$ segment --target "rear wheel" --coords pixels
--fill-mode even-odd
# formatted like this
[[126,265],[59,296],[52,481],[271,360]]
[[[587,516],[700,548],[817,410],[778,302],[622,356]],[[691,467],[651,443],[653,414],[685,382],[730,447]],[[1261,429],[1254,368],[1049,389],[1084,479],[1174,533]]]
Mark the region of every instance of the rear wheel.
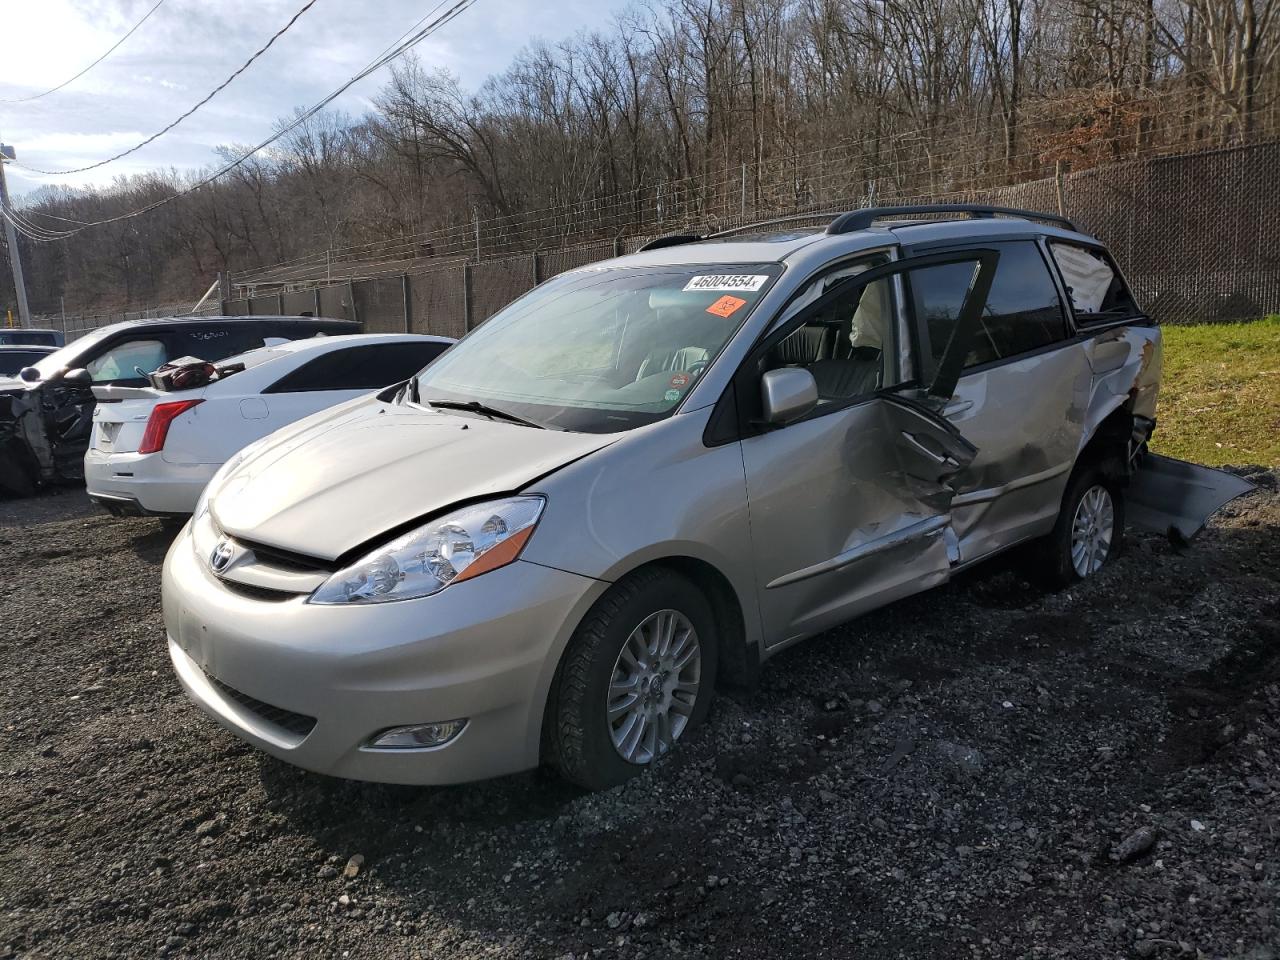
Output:
[[1054,530],[1037,544],[1034,569],[1037,579],[1050,588],[1066,587],[1095,575],[1122,550],[1124,531],[1124,503],[1120,486],[1095,465],[1077,469],[1068,485]]
[[709,602],[691,582],[670,570],[655,569],[639,572],[616,583],[593,607],[571,640],[558,673],[548,717],[548,745],[552,762],[566,778],[589,789],[603,789],[622,783],[665,755],[705,719],[712,698],[717,661],[717,636]]

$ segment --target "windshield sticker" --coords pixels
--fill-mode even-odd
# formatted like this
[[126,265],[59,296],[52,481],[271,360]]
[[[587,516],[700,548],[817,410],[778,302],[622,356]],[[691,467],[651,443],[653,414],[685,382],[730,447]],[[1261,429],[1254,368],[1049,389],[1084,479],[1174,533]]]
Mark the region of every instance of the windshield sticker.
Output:
[[683,289],[684,292],[694,291],[709,292],[739,291],[754,292],[759,290],[768,279],[767,275],[699,275],[691,278]]
[[677,373],[670,378],[670,387],[681,388],[687,385],[690,379],[687,373]]
[[726,295],[707,308],[706,312],[726,319],[742,307],[746,305],[747,301],[736,297]]
[[671,389],[665,392],[665,401],[672,402],[679,400],[681,396],[681,391],[675,389]]

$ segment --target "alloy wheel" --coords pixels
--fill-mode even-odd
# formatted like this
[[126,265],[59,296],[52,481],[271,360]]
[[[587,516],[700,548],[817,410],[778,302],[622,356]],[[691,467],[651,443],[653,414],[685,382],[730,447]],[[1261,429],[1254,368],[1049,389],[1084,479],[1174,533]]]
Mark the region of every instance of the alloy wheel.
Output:
[[1086,491],[1078,504],[1072,526],[1071,543],[1071,561],[1076,574],[1083,579],[1095,573],[1103,566],[1109,555],[1114,534],[1115,512],[1111,494],[1102,484],[1095,484]]
[[701,676],[701,651],[697,633],[688,617],[674,609],[664,609],[649,615],[630,633],[614,664],[607,697],[607,715],[611,740],[619,755],[630,764],[644,765],[667,753],[687,727],[697,701]]

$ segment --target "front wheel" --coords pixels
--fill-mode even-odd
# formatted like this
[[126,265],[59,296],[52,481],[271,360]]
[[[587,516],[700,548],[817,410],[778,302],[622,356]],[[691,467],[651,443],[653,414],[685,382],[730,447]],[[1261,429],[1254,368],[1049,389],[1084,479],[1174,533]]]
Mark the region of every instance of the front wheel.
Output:
[[565,778],[589,789],[603,789],[620,784],[665,755],[705,719],[713,693],[717,661],[717,637],[710,603],[692,582],[670,570],[654,569],[637,572],[615,584],[592,608],[570,641],[554,686],[547,729],[550,758]]
[[1124,534],[1124,502],[1120,487],[1095,466],[1077,471],[1068,485],[1054,530],[1036,545],[1036,578],[1050,588],[1062,588],[1079,582],[1097,573],[1121,551]]

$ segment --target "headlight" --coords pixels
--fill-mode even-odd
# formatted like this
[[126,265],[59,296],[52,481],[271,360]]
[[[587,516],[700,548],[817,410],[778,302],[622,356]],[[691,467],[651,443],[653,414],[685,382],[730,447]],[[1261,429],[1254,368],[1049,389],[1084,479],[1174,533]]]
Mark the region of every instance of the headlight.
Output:
[[332,575],[310,598],[309,603],[332,604],[388,602],[425,597],[437,593],[450,584],[470,579],[515,561],[534,530],[546,501],[541,497],[518,497],[466,507],[433,521],[373,551],[354,564]]

